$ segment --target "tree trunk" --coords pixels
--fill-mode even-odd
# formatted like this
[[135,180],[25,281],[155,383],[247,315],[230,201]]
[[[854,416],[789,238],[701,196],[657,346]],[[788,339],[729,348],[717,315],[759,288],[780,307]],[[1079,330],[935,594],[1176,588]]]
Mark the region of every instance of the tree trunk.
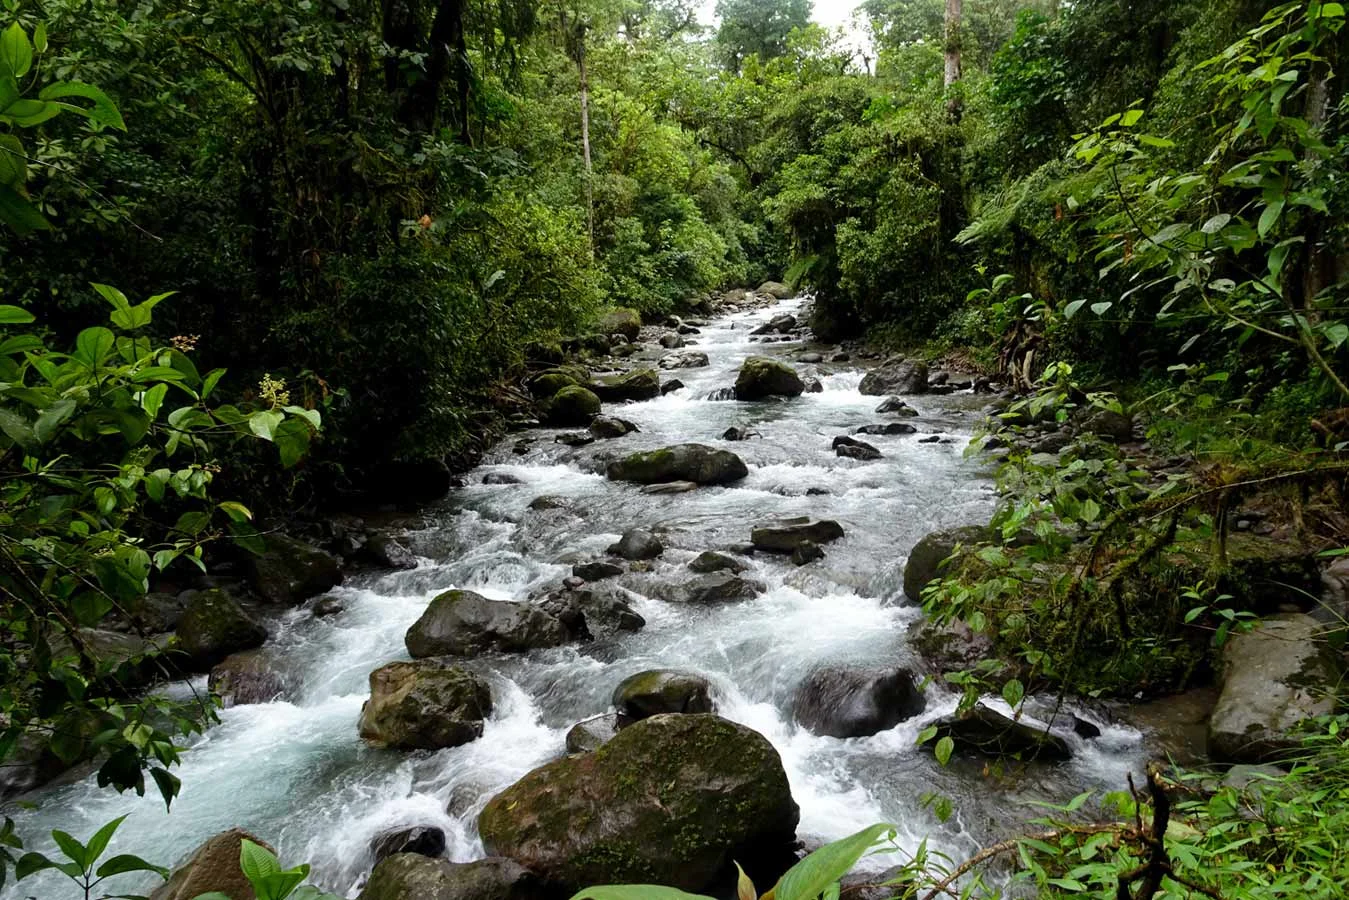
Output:
[[587,215],[587,229],[591,256],[594,257],[594,213],[591,150],[589,124],[588,78],[586,64],[585,30],[581,27],[578,31],[576,57],[579,75],[580,93],[581,133],[584,167],[585,196]]
[[[944,84],[948,91],[961,79],[961,38],[963,7],[963,0],[946,0],[945,5],[944,54],[945,59],[944,74]],[[948,101],[947,107],[949,115],[953,121],[959,121],[961,113],[961,104],[958,98],[953,95]]]

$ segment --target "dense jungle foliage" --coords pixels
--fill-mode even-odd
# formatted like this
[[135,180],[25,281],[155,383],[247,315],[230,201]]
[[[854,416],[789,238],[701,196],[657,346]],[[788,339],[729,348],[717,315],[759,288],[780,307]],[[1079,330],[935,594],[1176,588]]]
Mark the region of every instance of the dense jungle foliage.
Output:
[[[92,647],[87,629],[136,607],[159,580],[207,563],[218,543],[256,544],[256,515],[423,497],[488,443],[525,362],[554,357],[617,306],[652,320],[702,307],[717,293],[777,277],[816,294],[812,327],[823,342],[850,338],[976,366],[1026,396],[1004,416],[1013,428],[1090,410],[1144,412],[1155,450],[1197,458],[1202,476],[1146,485],[1132,462],[1109,450],[1045,464],[1015,453],[1004,470],[996,539],[927,593],[930,614],[987,632],[1023,669],[969,674],[963,683],[1019,700],[1029,684],[1100,695],[1181,685],[1258,612],[1230,604],[1228,516],[1242,497],[1271,490],[1312,508],[1317,547],[1342,542],[1349,368],[1345,232],[1349,145],[1343,126],[1344,6],[1306,0],[865,0],[858,12],[867,40],[812,24],[805,0],[719,0],[714,11],[678,0],[10,0],[0,12],[0,461],[0,759],[41,743],[64,764],[96,759],[100,783],[175,797],[178,741],[210,720],[210,704],[142,698],[138,689],[172,667],[153,646]],[[1111,799],[1126,825],[1081,826],[1077,802],[1030,844],[1007,845],[1041,896],[1343,896],[1345,770],[1339,719],[1326,719],[1307,738],[1305,755],[1257,816],[1222,791],[1172,810],[1171,783]],[[92,893],[99,879],[154,867],[131,858],[94,870],[112,832],[66,850],[68,874]],[[1165,609],[1126,592],[1124,579],[1159,567],[1180,578]],[[900,896],[938,896],[954,883],[921,860],[891,885]],[[0,849],[23,877],[56,863]],[[839,853],[845,870],[878,838],[870,831]],[[1190,568],[1167,554],[1199,548]],[[284,874],[286,897],[305,875]]]

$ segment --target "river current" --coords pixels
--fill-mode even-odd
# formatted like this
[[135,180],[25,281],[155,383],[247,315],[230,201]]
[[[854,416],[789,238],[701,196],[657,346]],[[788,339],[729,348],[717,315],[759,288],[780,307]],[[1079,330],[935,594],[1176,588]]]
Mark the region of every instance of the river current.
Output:
[[[1142,736],[1129,727],[1094,719],[1104,734],[1088,742],[1065,730],[1074,759],[1000,778],[972,760],[941,766],[914,742],[925,725],[954,709],[958,695],[942,684],[928,685],[926,713],[872,737],[845,740],[811,735],[792,722],[795,689],[812,667],[825,663],[902,664],[912,659],[904,634],[922,615],[901,593],[905,554],[929,530],[987,521],[995,499],[986,464],[962,456],[984,402],[970,394],[910,397],[920,434],[866,437],[885,457],[866,463],[833,455],[831,439],[882,419],[873,412],[880,398],[859,394],[860,371],[847,364],[796,365],[803,375],[817,374],[825,390],[785,402],[747,403],[706,399],[715,390],[731,386],[745,357],[767,353],[792,361],[801,344],[750,342],[750,330],[777,314],[798,312],[804,300],[786,300],[773,306],[719,317],[689,339],[711,365],[665,373],[686,387],[654,400],[610,408],[642,431],[575,449],[551,440],[557,431],[539,430],[523,455],[513,452],[519,434],[503,442],[409,537],[421,564],[415,570],[354,576],[335,592],[344,611],[322,619],[301,608],[275,620],[270,648],[302,686],[290,700],[232,708],[183,755],[181,795],[167,814],[158,796],[117,795],[87,779],[29,795],[36,807],[10,810],[31,846],[48,847],[41,835],[58,826],[83,839],[109,818],[130,814],[110,849],[171,865],[212,834],[238,825],[275,844],[284,864],[312,862],[314,880],[338,894],[355,897],[372,863],[370,839],[393,827],[431,824],[446,831],[449,858],[464,862],[484,855],[474,822],[485,801],[530,770],[564,753],[564,736],[572,723],[607,710],[614,686],[629,674],[661,666],[696,672],[711,680],[719,713],[763,733],[780,753],[802,814],[798,835],[808,846],[846,835],[876,821],[895,822],[906,849],[920,843],[958,858],[1041,813],[1032,801],[1062,801],[1087,788],[1119,789],[1146,757]],[[611,641],[467,661],[490,682],[495,707],[480,740],[435,753],[376,750],[361,743],[356,726],[371,669],[406,656],[402,635],[436,594],[455,587],[514,601],[559,584],[573,562],[599,556],[627,528],[655,530],[668,549],[649,569],[619,578],[647,627]],[[744,542],[756,522],[801,515],[839,520],[847,536],[826,546],[826,559],[798,568],[784,558],[755,555],[748,575],[768,587],[755,601],[709,607],[661,601],[661,584],[690,577],[685,564],[700,552]],[[732,449],[747,462],[750,476],[734,485],[659,496],[604,479],[597,458],[684,442],[701,442]],[[57,881],[34,878],[0,897],[77,897]],[[950,797],[956,814],[943,824],[923,802],[931,794]],[[729,426],[749,426],[758,436],[731,444],[719,437]],[[562,499],[558,508],[535,511],[529,504],[543,494]],[[489,472],[515,476],[517,484],[481,484]],[[949,443],[919,443],[939,431]],[[133,889],[131,878],[110,886]]]

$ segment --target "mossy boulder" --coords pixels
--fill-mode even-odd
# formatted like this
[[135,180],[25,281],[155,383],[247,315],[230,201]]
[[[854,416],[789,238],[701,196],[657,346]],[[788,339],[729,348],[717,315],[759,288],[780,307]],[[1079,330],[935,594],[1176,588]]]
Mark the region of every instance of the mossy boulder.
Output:
[[610,713],[587,719],[574,725],[568,732],[565,739],[565,745],[568,753],[585,753],[594,751],[614,737],[622,727],[631,724],[631,720],[616,713]]
[[586,388],[573,384],[562,387],[547,403],[544,418],[548,424],[559,426],[586,426],[599,414],[601,406],[600,398]]
[[167,881],[150,894],[150,900],[192,900],[203,894],[218,892],[234,900],[255,900],[256,895],[240,867],[241,842],[245,839],[271,850],[270,845],[242,829],[235,828],[209,838],[175,868]]
[[912,360],[899,357],[892,357],[880,366],[867,373],[859,384],[859,392],[864,395],[881,396],[897,394],[915,394],[924,393],[928,387],[928,365],[923,360]]
[[760,883],[773,883],[780,871],[770,871],[780,854],[794,843],[799,813],[778,753],[764,737],[743,726],[712,715],[664,715],[647,719],[625,728],[594,752],[562,759],[535,770],[488,802],[477,823],[487,853],[508,857],[540,875],[548,888],[567,894],[595,884],[651,883],[700,892],[733,872],[736,860]]
[[943,573],[942,563],[952,555],[958,546],[966,547],[993,540],[993,530],[985,526],[964,526],[941,530],[927,534],[911,549],[904,571],[904,593],[913,603],[921,602],[921,592],[926,585]]
[[220,589],[193,592],[188,599],[176,631],[176,648],[181,654],[183,665],[193,671],[205,671],[221,662],[231,654],[260,647],[267,637],[267,631],[262,625],[246,613],[233,597]]
[[524,652],[532,649],[559,646],[571,638],[562,622],[543,610],[528,603],[490,600],[471,591],[451,590],[438,595],[405,634],[405,643],[411,657],[422,658],[448,655],[470,656],[489,651]]
[[251,585],[265,601],[278,605],[295,606],[310,598],[327,592],[342,582],[343,576],[339,563],[333,556],[303,541],[281,534],[273,534],[264,538],[264,553],[250,557],[248,563]]
[[618,403],[649,400],[660,396],[660,379],[655,369],[643,368],[620,374],[597,377],[591,380],[587,387],[604,402]]
[[600,318],[597,329],[600,333],[608,335],[619,334],[629,341],[636,341],[642,325],[641,315],[634,309],[623,307],[616,307],[607,312]]
[[388,857],[377,864],[358,900],[549,900],[542,890],[536,877],[517,863],[506,859],[490,858],[468,863],[454,863],[414,853],[399,853]]
[[665,669],[658,669],[637,673],[623,680],[615,689],[612,699],[613,705],[620,715],[635,720],[645,719],[655,715],[680,713],[685,714],[711,713],[716,710],[710,695],[711,687],[707,679],[694,674]]
[[739,371],[734,390],[736,399],[744,401],[755,401],[774,396],[791,397],[799,396],[805,389],[805,384],[793,369],[784,363],[765,357],[755,356],[746,360]]
[[1249,633],[1233,636],[1224,647],[1222,659],[1222,689],[1209,722],[1209,750],[1217,760],[1236,763],[1260,763],[1276,761],[1299,749],[1300,741],[1294,730],[1301,721],[1335,712],[1337,690],[1344,673],[1340,661],[1325,639],[1326,626],[1307,614],[1287,614],[1265,620]]
[[607,477],[612,480],[635,482],[641,484],[653,484],[682,481],[702,485],[730,483],[745,478],[748,474],[748,468],[740,457],[733,453],[700,444],[680,444],[652,451],[633,454],[609,464],[606,470]]
[[484,718],[491,713],[492,703],[488,685],[475,674],[441,660],[418,660],[410,662],[393,662],[373,671],[369,677],[371,697],[363,706],[359,724],[360,737],[379,746],[406,749],[438,749],[462,745],[481,736]]
[[561,371],[553,370],[538,374],[528,382],[528,388],[532,396],[537,400],[550,400],[560,391],[564,388],[577,385],[581,383],[570,375]]
[[766,281],[757,288],[756,293],[769,295],[779,300],[788,299],[794,296],[795,294],[791,287],[783,283],[774,281]]

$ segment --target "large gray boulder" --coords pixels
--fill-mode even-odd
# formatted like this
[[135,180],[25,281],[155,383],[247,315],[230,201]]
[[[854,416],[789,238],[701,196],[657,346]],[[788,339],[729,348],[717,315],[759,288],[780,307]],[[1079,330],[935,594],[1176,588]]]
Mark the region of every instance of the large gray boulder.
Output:
[[757,582],[725,571],[708,573],[674,587],[674,595],[670,598],[680,602],[703,604],[717,604],[739,602],[753,599],[764,590],[764,586]]
[[607,466],[606,475],[611,480],[635,482],[641,484],[652,484],[681,481],[704,485],[729,483],[745,478],[748,474],[748,469],[743,460],[734,453],[700,444],[690,443],[676,445],[652,451],[632,454]]
[[454,863],[414,853],[397,853],[377,863],[358,900],[549,900],[535,876],[519,864],[507,859],[490,858],[467,863]]
[[287,682],[270,657],[259,649],[232,654],[212,669],[208,681],[208,690],[220,697],[223,707],[271,702],[283,696],[287,689]]
[[406,749],[438,749],[462,745],[481,736],[485,717],[491,713],[492,703],[488,685],[473,673],[440,660],[418,660],[410,662],[393,662],[373,671],[369,677],[371,696],[363,706],[359,724],[360,737],[378,746]]
[[1259,763],[1276,761],[1301,747],[1295,730],[1300,721],[1335,712],[1337,687],[1344,673],[1338,658],[1326,641],[1326,627],[1306,614],[1286,614],[1262,621],[1253,631],[1230,638],[1222,653],[1222,689],[1209,722],[1209,749],[1215,759],[1237,763]]
[[665,548],[661,541],[654,535],[645,529],[633,528],[623,533],[619,541],[607,548],[606,553],[633,561],[653,559],[663,554]]
[[716,710],[710,695],[711,684],[701,676],[669,669],[658,669],[637,673],[623,680],[614,690],[612,702],[619,715],[632,720],[639,720],[662,714],[684,714],[711,713]]
[[194,592],[187,600],[186,606],[177,626],[175,649],[181,653],[184,666],[194,671],[207,671],[233,653],[260,647],[267,637],[267,630],[244,611],[237,601],[221,589]]
[[269,603],[286,606],[295,606],[314,596],[325,593],[342,582],[343,576],[338,560],[322,550],[297,539],[281,534],[273,534],[264,538],[264,552],[248,558],[248,569],[251,583],[258,594]]
[[899,394],[923,394],[928,388],[928,365],[920,360],[911,360],[900,357],[893,357],[865,375],[859,385],[859,391],[864,395],[881,396]]
[[470,591],[452,590],[437,596],[405,635],[405,643],[411,657],[420,658],[448,655],[470,656],[489,651],[524,652],[533,649],[559,646],[570,639],[567,629],[556,617],[529,603],[491,600]]
[[745,727],[711,715],[667,715],[643,720],[625,728],[594,752],[562,759],[535,770],[488,802],[477,823],[487,853],[508,857],[537,873],[549,888],[565,895],[593,884],[652,883],[701,892],[734,873],[735,861],[764,883],[772,883],[781,871],[764,871],[794,842],[799,813],[778,754],[764,737]]
[[784,363],[765,357],[755,357],[746,360],[739,371],[734,390],[736,400],[755,401],[774,396],[789,397],[799,396],[805,389],[805,384],[793,369]]
[[814,734],[845,738],[869,736],[890,728],[921,713],[925,707],[925,700],[910,672],[903,668],[864,668],[845,666],[827,666],[812,671],[799,688],[794,705],[794,715],[797,722]]
[[904,571],[904,593],[912,602],[921,602],[922,589],[930,582],[943,573],[942,563],[953,554],[958,546],[966,547],[994,539],[992,529],[984,526],[964,526],[929,533],[921,539],[910,552]]
[[751,542],[756,549],[778,553],[791,554],[805,542],[823,544],[842,538],[845,532],[836,520],[811,521],[807,516],[758,525],[751,530]]
[[255,892],[239,866],[242,841],[246,839],[269,850],[273,849],[265,842],[238,827],[209,838],[175,868],[167,881],[150,894],[150,900],[193,900],[203,894],[218,892],[234,900],[255,900]]
[[660,385],[659,376],[654,369],[638,369],[630,372],[616,375],[602,376],[592,379],[587,387],[604,402],[619,403],[627,401],[639,401],[652,399],[660,395]]
[[709,365],[709,358],[706,353],[698,350],[684,349],[667,355],[661,358],[658,363],[661,369],[667,370],[705,367]]

